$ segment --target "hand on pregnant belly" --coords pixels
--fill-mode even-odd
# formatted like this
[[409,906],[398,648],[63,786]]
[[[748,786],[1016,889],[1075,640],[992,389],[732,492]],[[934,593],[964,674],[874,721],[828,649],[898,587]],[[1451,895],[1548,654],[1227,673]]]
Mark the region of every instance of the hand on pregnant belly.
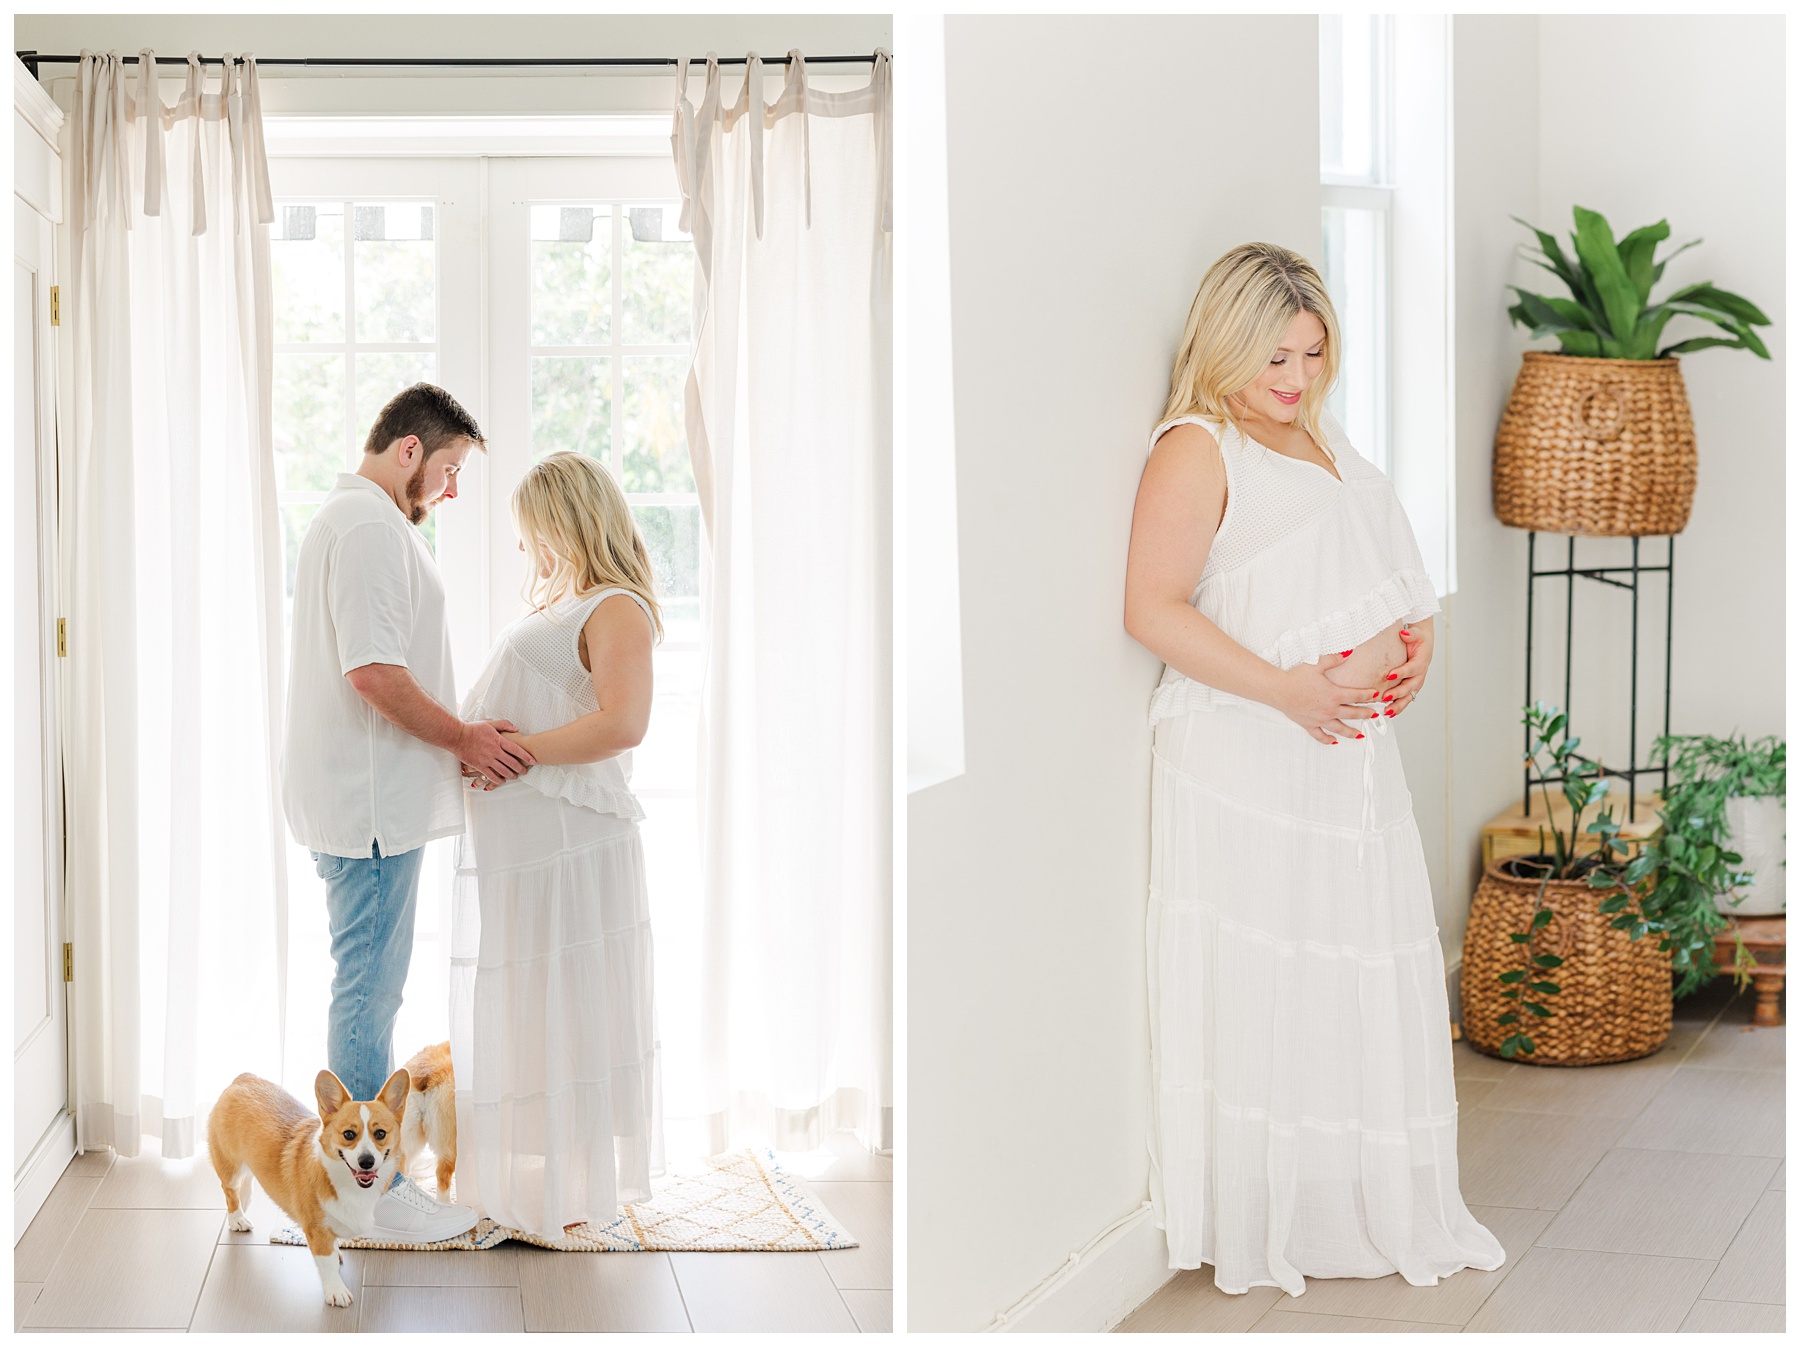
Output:
[[1342,655],[1342,660],[1326,670],[1326,677],[1347,687],[1376,687],[1375,699],[1385,703],[1382,713],[1391,717],[1399,714],[1421,690],[1431,657],[1430,619],[1414,627],[1401,620]]
[[1356,722],[1368,719],[1373,713],[1363,704],[1379,696],[1372,684],[1342,684],[1331,675],[1347,661],[1341,653],[1330,653],[1314,664],[1300,664],[1283,672],[1279,695],[1270,703],[1323,744],[1335,744],[1336,736],[1353,739],[1363,737],[1363,729],[1357,727]]

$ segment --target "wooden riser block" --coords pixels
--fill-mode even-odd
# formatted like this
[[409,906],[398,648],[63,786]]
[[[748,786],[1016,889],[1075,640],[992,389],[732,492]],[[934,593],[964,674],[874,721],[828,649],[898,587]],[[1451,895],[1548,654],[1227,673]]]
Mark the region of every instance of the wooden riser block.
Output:
[[[1551,822],[1567,833],[1572,814],[1558,787],[1551,787],[1551,813],[1545,814],[1542,790],[1533,790],[1529,815],[1517,801],[1487,823],[1482,829],[1482,862],[1484,871],[1494,860],[1515,855],[1532,854],[1553,848]],[[1598,849],[1599,841],[1590,831],[1602,809],[1610,804],[1614,818],[1621,822],[1615,847],[1628,857],[1636,854],[1643,844],[1660,834],[1661,822],[1657,812],[1663,803],[1658,793],[1639,793],[1636,797],[1636,820],[1625,820],[1626,800],[1622,794],[1604,797],[1599,807],[1590,806],[1583,814],[1584,831],[1574,842],[1575,855],[1585,855]]]

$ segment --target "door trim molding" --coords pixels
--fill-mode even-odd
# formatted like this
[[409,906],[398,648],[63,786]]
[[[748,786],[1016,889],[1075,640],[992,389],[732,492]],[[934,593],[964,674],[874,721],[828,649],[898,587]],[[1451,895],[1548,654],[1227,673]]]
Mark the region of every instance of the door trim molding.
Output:
[[64,1109],[39,1141],[15,1177],[15,1244],[23,1235],[75,1155],[75,1133],[73,1115]]

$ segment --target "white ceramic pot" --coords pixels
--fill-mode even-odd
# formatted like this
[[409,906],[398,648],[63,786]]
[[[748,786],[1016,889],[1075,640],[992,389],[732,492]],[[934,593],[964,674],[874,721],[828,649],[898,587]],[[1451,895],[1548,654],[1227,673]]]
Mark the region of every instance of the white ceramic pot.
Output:
[[[1726,801],[1726,817],[1730,832],[1726,847],[1742,856],[1741,868],[1753,872],[1752,882],[1731,894],[1716,899],[1721,912],[1743,916],[1765,916],[1785,913],[1785,806],[1776,797],[1732,797]],[[1734,903],[1731,898],[1741,895],[1743,901]]]

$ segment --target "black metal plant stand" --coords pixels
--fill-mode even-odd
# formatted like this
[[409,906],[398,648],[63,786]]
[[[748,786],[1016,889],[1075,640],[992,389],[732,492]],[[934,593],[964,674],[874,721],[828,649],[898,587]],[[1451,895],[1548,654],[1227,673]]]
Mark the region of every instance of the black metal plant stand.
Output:
[[[1661,788],[1666,792],[1669,766],[1655,767],[1637,762],[1638,687],[1641,586],[1643,576],[1660,573],[1666,575],[1663,722],[1662,735],[1670,733],[1670,678],[1672,658],[1673,569],[1674,536],[1665,536],[1665,559],[1663,565],[1643,565],[1640,558],[1641,537],[1632,535],[1630,566],[1577,567],[1575,563],[1575,537],[1568,536],[1566,563],[1562,569],[1538,570],[1536,560],[1536,532],[1528,533],[1528,579],[1525,704],[1532,705],[1532,661],[1536,586],[1540,579],[1562,578],[1566,580],[1564,714],[1569,713],[1573,662],[1573,604],[1577,577],[1629,591],[1631,598],[1631,675],[1629,761],[1624,767],[1605,764],[1580,754],[1570,755],[1577,761],[1598,769],[1600,775],[1626,779],[1629,793],[1627,820],[1634,822],[1639,777],[1661,777]],[[1524,810],[1529,815],[1533,787],[1562,782],[1563,776],[1534,776],[1531,764],[1531,730],[1525,729]]]

